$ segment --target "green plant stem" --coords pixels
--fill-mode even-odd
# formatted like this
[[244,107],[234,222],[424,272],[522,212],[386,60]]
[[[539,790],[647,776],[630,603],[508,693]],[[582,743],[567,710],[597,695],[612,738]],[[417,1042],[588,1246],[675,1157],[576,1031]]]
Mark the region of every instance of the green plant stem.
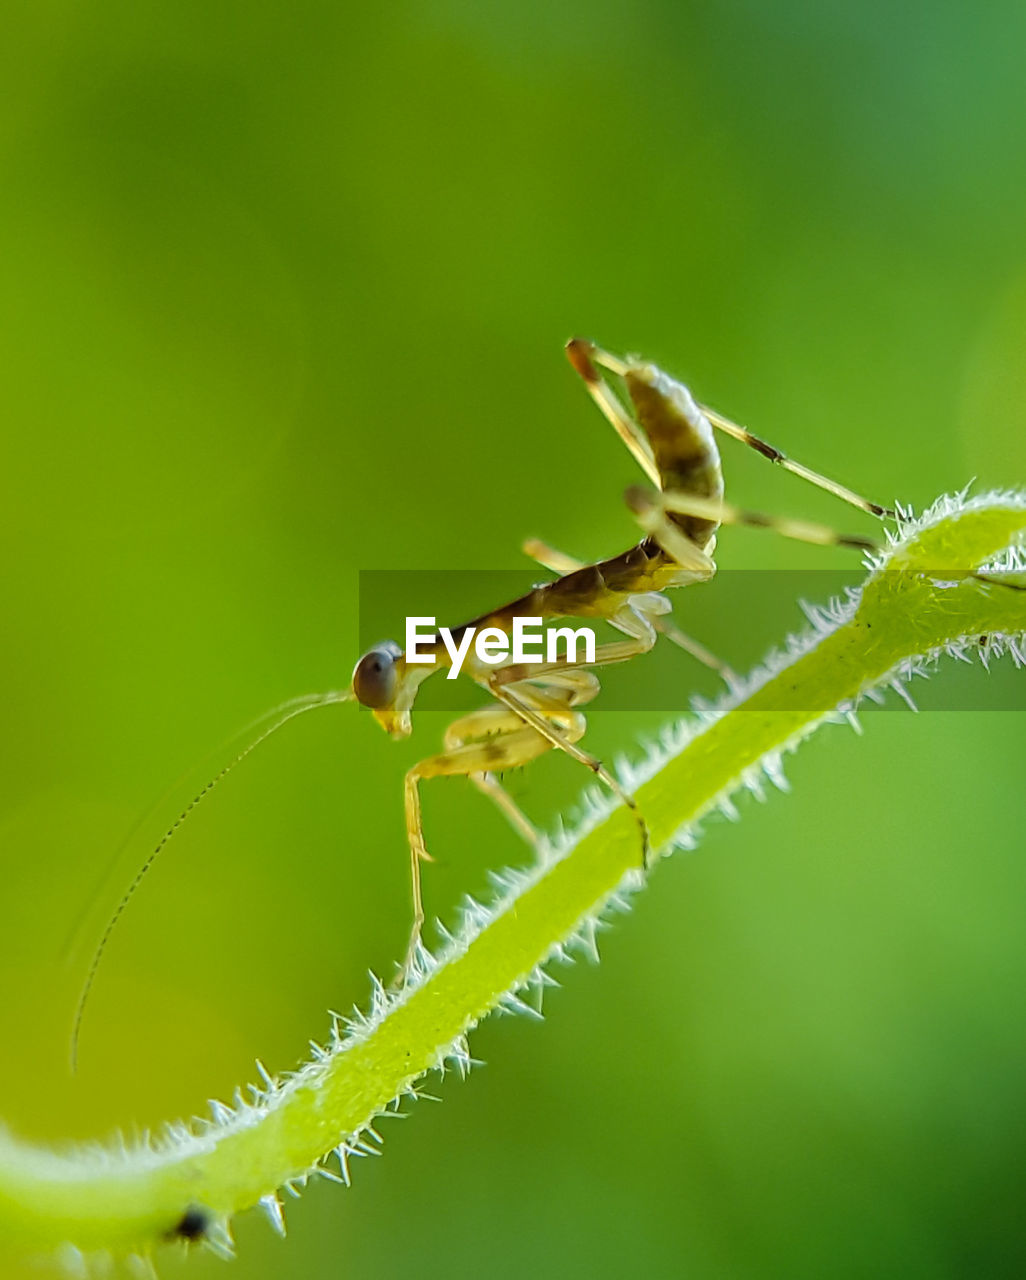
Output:
[[[0,1234],[24,1249],[50,1251],[67,1242],[84,1252],[144,1253],[169,1234],[193,1205],[214,1225],[262,1200],[273,1216],[277,1188],[312,1171],[340,1144],[354,1150],[369,1124],[426,1073],[456,1052],[465,1033],[522,986],[637,873],[639,853],[635,822],[619,807],[570,842],[561,856],[542,865],[466,932],[398,999],[380,998],[367,1023],[333,1039],[323,1056],[283,1083],[269,1085],[251,1105],[238,1107],[203,1132],[173,1131],[157,1148],[59,1153],[0,1135]],[[905,535],[866,580],[858,602],[808,641],[805,651],[756,685],[753,691],[698,731],[678,754],[651,764],[652,775],[636,791],[656,848],[667,849],[683,827],[698,820],[782,751],[791,748],[834,711],[901,673],[901,665],[984,635],[991,646],[1026,630],[1026,591],[959,575],[1016,543],[1026,526],[1025,499],[999,496],[941,508]]]

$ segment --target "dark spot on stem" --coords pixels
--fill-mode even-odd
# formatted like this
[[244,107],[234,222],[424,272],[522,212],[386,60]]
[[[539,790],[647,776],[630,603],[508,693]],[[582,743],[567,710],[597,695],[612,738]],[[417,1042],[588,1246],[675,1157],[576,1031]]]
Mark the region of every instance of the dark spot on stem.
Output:
[[211,1220],[210,1216],[207,1211],[197,1206],[189,1206],[176,1224],[167,1234],[167,1238],[173,1240],[183,1240],[194,1242],[202,1239],[206,1236]]

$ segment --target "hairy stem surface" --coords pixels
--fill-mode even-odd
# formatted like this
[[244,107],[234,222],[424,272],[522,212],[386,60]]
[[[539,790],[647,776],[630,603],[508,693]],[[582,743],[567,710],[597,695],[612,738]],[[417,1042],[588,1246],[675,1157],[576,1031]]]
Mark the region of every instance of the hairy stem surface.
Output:
[[[517,991],[544,978],[541,967],[570,943],[587,939],[599,913],[642,880],[636,825],[624,808],[593,814],[526,874],[508,877],[495,904],[469,908],[459,931],[398,997],[377,989],[368,1015],[336,1024],[322,1053],[284,1081],[269,1080],[220,1110],[206,1128],[174,1126],[153,1146],[59,1153],[0,1134],[0,1235],[27,1250],[147,1255],[155,1243],[176,1234],[201,1236],[215,1247],[228,1248],[227,1223],[234,1213],[260,1203],[279,1225],[278,1188],[327,1170],[327,1157],[338,1159],[331,1172],[348,1180],[347,1158],[375,1145],[374,1118],[415,1093],[418,1078],[447,1062],[466,1066],[465,1033],[498,1005],[518,1006]],[[656,849],[667,850],[701,817],[742,787],[779,780],[778,759],[827,718],[851,710],[863,696],[902,679],[939,654],[972,645],[986,657],[1017,649],[1026,626],[1026,598],[1015,548],[1026,526],[1026,497],[993,495],[968,502],[945,499],[919,522],[908,522],[853,597],[823,612],[812,629],[748,678],[716,711],[679,730],[676,742],[638,767],[634,785]]]

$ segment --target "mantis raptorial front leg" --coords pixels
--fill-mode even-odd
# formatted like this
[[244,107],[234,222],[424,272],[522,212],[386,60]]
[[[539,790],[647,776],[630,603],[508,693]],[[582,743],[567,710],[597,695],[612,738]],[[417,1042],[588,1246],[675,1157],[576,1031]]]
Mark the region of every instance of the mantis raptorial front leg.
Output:
[[[497,703],[470,713],[452,722],[444,734],[443,742],[447,753],[471,743],[483,739],[495,740],[496,735],[509,733],[523,728],[523,722],[511,710]],[[498,780],[494,771],[467,774],[472,784],[492,801],[508,819],[513,827],[532,845],[537,844],[537,833],[533,825]]]
[[[494,696],[516,711],[522,719],[557,748],[592,771],[634,816],[639,828],[642,866],[647,870],[650,850],[648,828],[634,798],[598,758],[578,747],[576,743],[584,730],[584,717],[566,707],[550,692],[535,686],[555,682],[555,688],[565,687],[569,678],[583,679],[591,674],[585,671],[560,670],[556,663],[547,677],[532,676],[533,684],[503,685],[493,677],[487,686]],[[572,737],[562,726],[571,723],[570,716],[581,724],[581,732]],[[598,682],[591,676],[596,691]],[[624,657],[616,657],[613,661],[623,661]]]
[[[421,877],[421,862],[433,860],[424,841],[419,785],[422,779],[445,776],[466,776],[503,810],[516,829],[532,843],[537,840],[533,826],[493,775],[528,763],[556,746],[550,733],[542,732],[519,711],[502,701],[460,718],[451,725],[445,737],[446,751],[421,761],[409,770],[405,779],[405,804],[406,830],[410,848],[413,915],[410,939],[400,978],[412,970],[425,918]],[[547,713],[558,719],[560,741],[570,746],[585,733],[585,718],[570,708],[576,691],[554,693]]]

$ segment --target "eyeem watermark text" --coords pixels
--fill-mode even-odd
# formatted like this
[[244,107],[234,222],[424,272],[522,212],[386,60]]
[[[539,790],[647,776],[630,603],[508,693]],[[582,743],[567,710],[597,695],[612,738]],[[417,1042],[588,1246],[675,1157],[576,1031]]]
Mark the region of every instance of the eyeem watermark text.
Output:
[[543,617],[514,617],[510,631],[495,627],[467,627],[454,630],[446,627],[436,628],[435,617],[411,616],[406,619],[405,661],[411,664],[434,664],[439,637],[450,660],[447,678],[451,680],[459,676],[464,662],[472,649],[477,660],[487,665],[567,662],[588,664],[595,662],[596,638],[592,628],[543,627]]

